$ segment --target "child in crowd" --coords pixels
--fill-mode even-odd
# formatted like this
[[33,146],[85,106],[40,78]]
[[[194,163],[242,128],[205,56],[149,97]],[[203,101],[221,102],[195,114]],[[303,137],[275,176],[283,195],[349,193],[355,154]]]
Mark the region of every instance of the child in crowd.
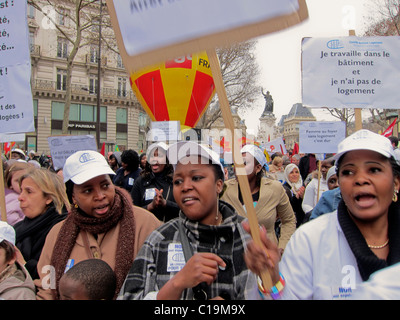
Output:
[[100,259],[87,259],[78,263],[71,268],[61,277],[59,286],[60,296],[61,300],[112,300],[116,289],[116,277],[114,272],[110,266],[104,261]]

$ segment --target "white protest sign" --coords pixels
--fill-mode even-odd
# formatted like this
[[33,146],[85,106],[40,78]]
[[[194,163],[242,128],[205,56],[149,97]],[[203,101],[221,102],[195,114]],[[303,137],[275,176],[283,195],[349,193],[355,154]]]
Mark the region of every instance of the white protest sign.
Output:
[[3,143],[17,141],[25,141],[25,137],[26,137],[25,133],[20,133],[18,134],[0,134],[0,143]]
[[151,130],[147,133],[146,137],[147,141],[175,141],[180,140],[180,132],[181,128],[180,121],[152,121],[151,124]]
[[319,107],[342,108],[389,108],[393,109],[400,108],[400,79],[398,75],[400,71],[400,37],[358,37],[350,36],[348,37],[322,38],[304,38],[302,45],[302,101],[304,105],[313,108]]
[[337,153],[337,148],[339,143],[345,138],[346,132],[346,126],[345,122],[318,122],[311,121],[307,122],[299,122],[299,152],[302,153]]
[[94,136],[90,135],[79,135],[77,136],[54,136],[48,137],[48,142],[53,163],[54,168],[55,170],[63,168],[65,162],[68,157],[77,151],[84,150],[90,150],[97,151],[97,143]]
[[34,131],[33,102],[30,83],[31,69],[26,8],[27,4],[26,1],[0,1],[0,133],[21,133]]
[[[134,0],[107,0],[107,5],[124,64],[128,70],[138,69],[161,61],[234,43],[247,40],[254,37],[284,29],[308,18],[307,6],[304,0],[254,0],[250,1],[236,0],[156,0],[152,1]],[[133,57],[129,61],[128,57]]]
[[[254,0],[250,2],[239,0],[221,0],[217,3],[213,0],[191,0],[177,1],[163,0],[151,1],[146,5],[142,0],[113,0],[126,50],[129,55],[135,55],[173,43],[182,42],[210,34],[215,33],[268,19],[276,16],[287,15],[299,9],[298,0],[273,1],[269,0]],[[174,17],[174,23],[171,23],[171,17]]]
[[287,153],[286,147],[282,137],[279,137],[267,143],[263,144],[263,146],[270,155],[271,155],[277,152],[281,152],[283,155]]

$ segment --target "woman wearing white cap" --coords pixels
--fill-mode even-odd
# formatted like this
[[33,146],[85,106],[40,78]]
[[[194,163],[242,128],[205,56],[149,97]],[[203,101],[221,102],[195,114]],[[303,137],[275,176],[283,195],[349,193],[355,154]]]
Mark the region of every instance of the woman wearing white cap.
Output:
[[[286,287],[283,291],[283,298],[292,299],[337,299],[350,298],[357,290],[358,284],[368,280],[374,272],[400,262],[400,214],[396,197],[400,187],[400,168],[396,160],[389,140],[385,137],[367,130],[360,130],[342,141],[338,147],[338,152],[335,156],[340,190],[342,194],[342,200],[339,204],[337,211],[324,215],[301,226],[293,235],[286,248],[279,266],[280,271],[286,279]],[[251,243],[246,258],[249,268],[258,274],[269,262],[261,248]]]
[[169,146],[162,142],[158,142],[149,146],[146,155],[147,162],[139,177],[136,179],[131,191],[131,195],[134,205],[139,206],[153,213],[160,221],[165,222],[177,217],[179,213],[179,208],[174,199],[172,190],[173,188],[172,182],[173,168],[171,164],[169,164],[166,154]]
[[171,300],[184,299],[244,299],[246,295],[246,287],[250,279],[255,279],[248,270],[243,259],[244,250],[248,236],[240,223],[244,219],[237,215],[231,206],[219,200],[219,193],[223,190],[224,171],[217,154],[206,147],[190,141],[183,141],[170,146],[168,150],[168,157],[171,163],[176,164],[173,180],[174,186],[173,190],[174,196],[181,210],[178,218],[169,221],[152,233],[146,241],[134,262],[120,293],[119,299],[167,299]]
[[[66,270],[82,260],[98,258],[107,262],[114,271],[117,279],[117,294],[134,259],[145,239],[160,223],[153,215],[141,208],[133,207],[129,193],[124,189],[114,186],[109,175],[115,174],[101,154],[95,151],[88,150],[75,152],[67,159],[63,168],[63,174],[68,196],[72,206],[67,219],[53,227],[48,236],[38,264],[38,270],[41,280],[36,282],[38,289],[38,299],[59,299],[58,287],[60,278]],[[55,277],[48,283],[49,265],[53,268]],[[53,296],[50,289],[54,289]]]
[[[245,145],[241,150],[243,157],[247,175],[259,224],[265,226],[268,235],[279,247],[283,251],[285,247],[296,227],[296,219],[288,197],[283,187],[281,182],[264,177],[264,167],[267,162],[262,150],[254,145]],[[225,182],[226,188],[221,199],[232,205],[239,215],[246,216],[246,210],[244,206],[239,186],[237,179],[231,179]],[[281,222],[280,235],[278,240],[275,231],[275,224],[278,218]]]

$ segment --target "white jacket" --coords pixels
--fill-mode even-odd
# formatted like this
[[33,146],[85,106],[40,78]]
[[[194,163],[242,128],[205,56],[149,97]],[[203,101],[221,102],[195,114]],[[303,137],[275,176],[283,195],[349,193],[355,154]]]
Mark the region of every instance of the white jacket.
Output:
[[351,298],[356,289],[358,284],[362,283],[362,279],[357,266],[356,259],[351,250],[337,219],[337,211],[323,215],[301,226],[292,236],[286,247],[281,261],[279,265],[280,271],[286,280],[286,286],[283,293],[282,299],[323,299],[325,300]]
[[388,267],[375,272],[370,276],[369,280],[358,286],[357,290],[352,298],[362,300],[368,299],[369,300],[378,300],[382,299],[389,300],[396,300],[400,299],[400,263],[396,264]]
[[306,187],[305,192],[303,197],[302,208],[305,213],[307,213],[313,209],[316,205],[320,198],[323,192],[329,190],[327,183],[327,182],[321,175],[319,189],[319,194],[318,191],[318,179],[314,178],[310,181],[310,182]]

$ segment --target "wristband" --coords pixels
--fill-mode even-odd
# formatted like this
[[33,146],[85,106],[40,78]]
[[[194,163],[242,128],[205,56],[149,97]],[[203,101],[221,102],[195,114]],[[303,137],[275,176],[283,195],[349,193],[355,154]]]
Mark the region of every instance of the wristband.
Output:
[[263,287],[261,279],[258,276],[258,288],[261,298],[265,299],[265,297],[268,293],[271,297],[271,298],[275,300],[281,297],[283,290],[285,286],[285,280],[282,274],[280,273],[279,272],[280,277],[278,282],[267,292],[267,290]]

